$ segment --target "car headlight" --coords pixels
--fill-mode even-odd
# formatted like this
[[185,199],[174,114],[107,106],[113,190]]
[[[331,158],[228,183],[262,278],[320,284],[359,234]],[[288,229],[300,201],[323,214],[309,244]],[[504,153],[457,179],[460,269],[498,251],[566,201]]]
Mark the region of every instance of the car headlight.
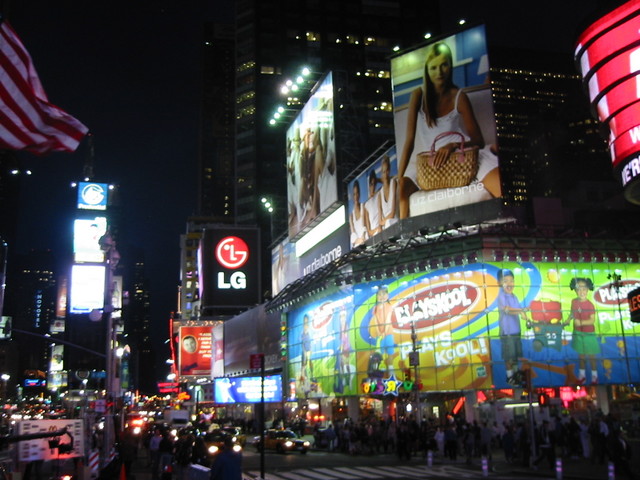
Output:
[[293,442],[291,441],[286,441],[284,445],[288,448],[292,446],[293,446]]
[[133,434],[136,435],[140,434],[141,432],[141,428],[139,427],[134,427],[133,430]]
[[304,447],[308,447],[310,446],[310,442],[308,441],[304,441],[303,445]]
[[233,451],[237,452],[237,453],[241,452],[242,448],[240,445],[234,445],[233,447]]
[[208,448],[208,452],[211,454],[214,454],[218,452],[219,448],[216,446],[211,446]]

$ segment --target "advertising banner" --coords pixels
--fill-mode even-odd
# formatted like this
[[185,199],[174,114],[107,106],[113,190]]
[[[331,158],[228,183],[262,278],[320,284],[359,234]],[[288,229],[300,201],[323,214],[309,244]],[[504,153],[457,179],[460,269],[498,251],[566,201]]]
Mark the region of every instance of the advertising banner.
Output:
[[338,201],[336,161],[336,150],[333,96],[333,78],[330,71],[319,83],[309,99],[287,131],[286,141],[287,155],[287,193],[289,237],[293,238],[316,219],[316,217]]
[[391,72],[393,87],[395,133],[398,159],[398,215],[401,219],[487,200],[502,196],[498,164],[496,130],[492,96],[488,77],[489,67],[484,26],[476,26],[391,59]]
[[282,356],[280,352],[280,343],[281,339],[280,324],[281,312],[269,313],[265,312],[264,303],[238,315],[224,323],[224,363],[224,372],[214,376],[231,375],[250,369],[249,361],[251,354],[264,354],[265,362],[265,368],[268,370],[282,367]]
[[51,345],[51,357],[49,365],[49,372],[61,372],[64,368],[64,361],[63,363],[64,355],[64,345]]
[[343,224],[335,231],[326,237],[299,257],[296,256],[295,244],[286,239],[272,250],[272,292],[273,296],[277,295],[285,286],[329,264],[349,251],[349,231],[347,225]]
[[396,146],[393,146],[382,155],[364,172],[349,183],[348,188],[348,207],[350,242],[351,247],[363,244],[366,240],[398,222],[397,188],[398,190]]
[[83,456],[85,439],[82,419],[68,419],[64,420],[23,420],[18,423],[19,435],[31,435],[50,432],[58,432],[66,427],[68,433],[60,436],[22,441],[18,443],[18,461],[23,462],[30,462],[40,460],[56,460],[61,461],[70,458]]
[[[214,402],[222,404],[229,403],[256,403],[261,401],[262,395],[261,376],[253,377],[217,378],[214,381]],[[281,375],[264,376],[264,402],[282,402],[282,380]]]
[[105,279],[106,271],[104,265],[76,264],[72,266],[69,311],[73,314],[87,314],[96,309],[102,309],[104,305]]
[[106,233],[107,227],[107,221],[106,217],[96,217],[92,218],[83,218],[74,220],[74,239],[73,243],[74,255],[74,259],[76,263],[88,262],[99,263],[104,261],[104,253],[99,244],[99,240]]
[[103,183],[83,182],[79,182],[78,186],[77,209],[100,210],[106,210],[108,197],[108,185]]
[[521,386],[525,371],[530,370],[534,387],[550,387],[628,383],[640,375],[640,325],[632,323],[627,298],[628,293],[640,285],[640,264],[629,264],[504,262],[472,264],[350,286],[344,291],[291,312],[289,318],[289,341],[290,377],[298,397],[362,394],[395,395],[417,388],[427,391],[503,388]]
[[217,325],[199,326],[184,326],[180,327],[179,332],[180,351],[179,358],[179,370],[180,376],[203,376],[210,377],[213,375],[223,375],[223,330],[222,323]]

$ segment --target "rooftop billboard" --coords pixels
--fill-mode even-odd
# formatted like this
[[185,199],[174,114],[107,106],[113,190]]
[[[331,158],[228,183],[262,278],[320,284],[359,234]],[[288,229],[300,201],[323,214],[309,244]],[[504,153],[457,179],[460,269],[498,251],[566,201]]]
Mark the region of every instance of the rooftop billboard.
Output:
[[577,263],[569,262],[485,262],[446,268],[349,286],[344,290],[291,311],[288,318],[288,352],[290,385],[298,397],[321,397],[358,394],[395,395],[411,389],[414,381],[425,391],[507,388],[522,386],[523,372],[530,370],[534,387],[550,387],[629,383],[640,375],[640,324],[632,323],[627,302],[627,294],[640,285],[640,264]]
[[498,163],[496,129],[492,95],[489,80],[489,67],[484,26],[476,26],[392,58],[391,69],[393,89],[395,134],[398,159],[398,218],[403,219],[491,199],[502,196]]
[[233,307],[252,306],[258,303],[260,298],[260,276],[259,272],[260,262],[259,231],[255,228],[221,227],[206,230],[200,243],[200,249],[198,253],[199,269],[199,282],[201,303],[203,307]]
[[287,164],[288,232],[290,238],[295,239],[314,223],[316,218],[335,204],[338,198],[336,159],[336,144],[333,97],[334,97],[333,73],[329,72],[316,86],[310,98],[292,123],[286,134]]
[[179,372],[180,376],[203,376],[207,377],[220,376],[224,374],[224,349],[223,326],[221,322],[215,325],[195,326],[181,326],[179,330],[179,341],[180,345],[179,354]]

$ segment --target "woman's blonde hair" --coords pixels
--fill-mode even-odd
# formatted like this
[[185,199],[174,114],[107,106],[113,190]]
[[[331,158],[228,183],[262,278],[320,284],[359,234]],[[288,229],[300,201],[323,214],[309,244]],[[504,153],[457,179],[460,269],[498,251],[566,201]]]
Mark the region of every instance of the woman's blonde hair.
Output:
[[[441,55],[445,55],[453,68],[453,61],[451,49],[445,42],[437,42],[428,47],[425,59],[422,90],[423,94],[423,102],[427,125],[433,128],[437,123],[437,117],[435,88],[429,77],[428,70],[428,64],[435,58]],[[447,88],[454,87],[451,74],[447,80]]]

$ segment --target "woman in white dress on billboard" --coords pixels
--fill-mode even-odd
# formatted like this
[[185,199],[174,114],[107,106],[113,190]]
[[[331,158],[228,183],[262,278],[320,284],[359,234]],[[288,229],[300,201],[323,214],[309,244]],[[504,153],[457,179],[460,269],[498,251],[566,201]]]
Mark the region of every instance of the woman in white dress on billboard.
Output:
[[365,219],[368,237],[372,237],[381,231],[381,223],[379,191],[376,191],[376,187],[379,181],[373,169],[368,176],[369,198],[364,202],[366,216]]
[[[453,60],[450,48],[444,42],[438,42],[429,47],[426,56],[422,86],[415,89],[412,93],[409,101],[405,143],[400,157],[398,173],[399,218],[409,217],[409,197],[419,189],[415,179],[415,165],[408,164],[414,150],[417,136],[425,150],[430,149],[435,137],[444,132],[459,132],[465,136],[464,147],[480,147],[479,166],[477,177],[492,196],[500,196],[501,190],[497,157],[483,149],[485,143],[468,97],[460,88],[453,84],[452,78]],[[462,146],[458,136],[446,136],[436,144],[436,155],[434,165],[438,167],[442,166],[450,153]],[[409,166],[411,171],[406,171]]]
[[356,179],[353,184],[352,190],[353,204],[353,209],[349,217],[351,237],[351,243],[353,247],[364,243],[368,237],[367,232],[365,218],[366,215],[364,206],[360,201],[360,188],[358,180]]

